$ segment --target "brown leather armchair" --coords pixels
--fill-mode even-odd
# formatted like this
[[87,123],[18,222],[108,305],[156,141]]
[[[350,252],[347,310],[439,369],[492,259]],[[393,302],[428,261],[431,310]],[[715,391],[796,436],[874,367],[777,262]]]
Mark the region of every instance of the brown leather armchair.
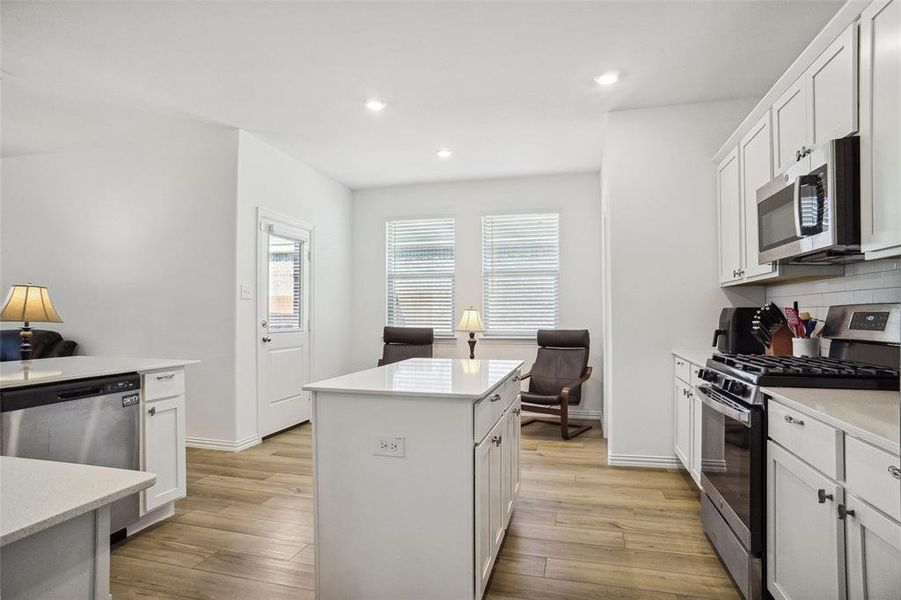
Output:
[[[529,390],[520,394],[524,411],[554,415],[560,418],[561,435],[564,440],[577,436],[590,429],[591,425],[568,425],[568,410],[571,405],[578,405],[581,401],[581,385],[590,378],[592,369],[588,364],[590,342],[588,330],[539,330],[537,334],[538,354],[530,372],[522,376],[522,380],[529,379]],[[522,422],[523,427],[540,419],[533,418]]]
[[382,366],[411,358],[431,358],[433,354],[434,331],[430,328],[402,327],[385,326],[383,334],[384,347],[382,357],[378,362],[378,366]]

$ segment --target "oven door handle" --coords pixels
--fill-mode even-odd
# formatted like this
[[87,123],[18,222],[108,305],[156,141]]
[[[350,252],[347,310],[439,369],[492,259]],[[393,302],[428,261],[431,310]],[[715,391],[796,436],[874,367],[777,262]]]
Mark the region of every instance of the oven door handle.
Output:
[[737,421],[746,426],[750,426],[750,413],[741,411],[720,402],[706,393],[707,386],[696,385],[694,388],[699,395],[702,402],[714,410],[724,415]]

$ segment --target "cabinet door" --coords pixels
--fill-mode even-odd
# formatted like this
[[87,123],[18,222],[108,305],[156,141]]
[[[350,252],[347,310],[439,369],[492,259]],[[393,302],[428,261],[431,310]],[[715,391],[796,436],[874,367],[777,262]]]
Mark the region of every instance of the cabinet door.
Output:
[[475,588],[478,592],[477,597],[481,597],[490,576],[492,563],[492,535],[490,514],[491,478],[490,460],[493,443],[489,434],[475,449],[475,559],[476,563],[475,574]]
[[808,138],[807,113],[807,93],[806,78],[802,76],[777,100],[772,109],[773,143],[773,155],[776,173],[780,173],[797,163],[797,152],[809,145]]
[[812,145],[817,146],[832,139],[844,137],[858,131],[858,37],[857,24],[852,24],[824,51],[810,67],[805,75],[808,79],[809,93],[808,113],[810,118],[809,129],[809,137]]
[[898,167],[901,162],[901,99],[901,55],[897,43],[901,36],[901,0],[877,0],[861,13],[860,66],[861,204],[861,223],[862,249],[872,258],[901,255],[901,171]]
[[186,494],[185,431],[184,396],[157,401],[144,404],[144,470],[157,474],[157,482],[151,487],[144,491],[144,512],[150,511],[172,501],[183,498]]
[[741,185],[744,231],[745,278],[763,275],[774,272],[775,268],[773,263],[759,264],[758,259],[759,246],[757,200],[757,189],[771,181],[773,174],[772,145],[771,137],[770,116],[768,111],[743,138],[739,145],[739,159],[741,175]]
[[676,378],[674,386],[674,396],[675,400],[674,409],[675,413],[674,452],[687,470],[691,470],[691,453],[692,413],[691,400],[688,394],[689,390],[688,386]]
[[489,517],[492,547],[492,556],[496,555],[500,547],[505,531],[506,522],[504,518],[503,491],[504,472],[503,447],[506,424],[505,420],[501,419],[490,432],[488,438],[491,442],[489,450]]
[[700,485],[700,479],[702,454],[701,450],[702,436],[701,426],[702,418],[702,413],[701,400],[695,393],[693,389],[689,389],[688,396],[691,407],[691,461],[689,470],[692,477],[696,484]]
[[718,210],[719,217],[720,277],[721,284],[737,280],[741,278],[743,238],[742,234],[739,171],[739,161],[737,147],[726,156],[717,168]]
[[892,520],[851,494],[847,494],[846,505],[848,512],[846,519],[848,600],[871,600],[897,598],[901,592],[901,524]]
[[505,417],[506,427],[502,443],[504,463],[503,497],[504,515],[505,529],[512,515],[514,502],[519,490],[520,480],[519,454],[520,448],[520,402],[518,398],[509,409]]
[[776,600],[797,600],[811,598],[822,600],[838,600],[844,597],[844,542],[842,522],[837,518],[837,506],[841,501],[842,488],[770,440],[767,446],[767,587]]

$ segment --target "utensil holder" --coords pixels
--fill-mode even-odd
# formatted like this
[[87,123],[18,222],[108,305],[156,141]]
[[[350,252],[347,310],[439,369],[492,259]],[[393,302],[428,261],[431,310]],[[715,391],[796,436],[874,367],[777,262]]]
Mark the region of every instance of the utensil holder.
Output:
[[792,339],[792,353],[794,357],[820,357],[820,338],[800,338],[796,337]]
[[792,335],[786,325],[780,326],[771,333],[771,343],[765,350],[765,354],[777,356],[792,356]]

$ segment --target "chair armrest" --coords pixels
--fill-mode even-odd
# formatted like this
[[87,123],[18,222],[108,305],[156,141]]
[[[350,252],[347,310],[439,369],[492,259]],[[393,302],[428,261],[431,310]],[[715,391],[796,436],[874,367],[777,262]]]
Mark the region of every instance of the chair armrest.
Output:
[[530,377],[531,375],[531,371],[524,374],[523,373],[520,377],[520,380],[524,380]]
[[592,371],[592,367],[588,366],[585,370],[581,377],[576,381],[567,385],[562,389],[561,394],[564,398],[568,398],[569,393],[571,389],[579,386],[590,378]]

